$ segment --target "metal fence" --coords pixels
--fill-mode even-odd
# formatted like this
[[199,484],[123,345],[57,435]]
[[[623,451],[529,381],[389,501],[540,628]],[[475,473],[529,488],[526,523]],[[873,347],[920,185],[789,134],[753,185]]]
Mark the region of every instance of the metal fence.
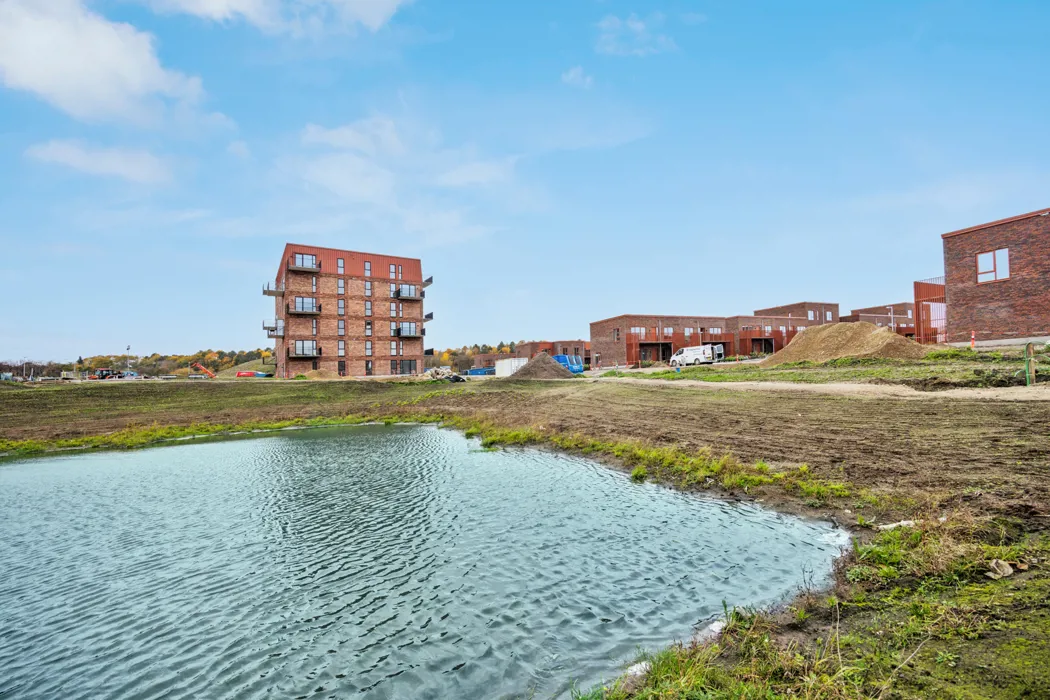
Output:
[[945,278],[942,276],[914,282],[915,325],[915,338],[919,343],[928,344],[946,343],[947,339],[947,309],[945,285]]

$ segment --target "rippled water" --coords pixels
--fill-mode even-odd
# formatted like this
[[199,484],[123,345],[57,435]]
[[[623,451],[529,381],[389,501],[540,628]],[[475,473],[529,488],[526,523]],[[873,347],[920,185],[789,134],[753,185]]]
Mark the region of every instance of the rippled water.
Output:
[[286,432],[276,436],[12,463],[0,467],[0,698],[259,698],[264,697],[471,698],[515,697],[533,688],[537,698],[566,695],[572,678],[583,687],[614,676],[639,651],[690,636],[693,624],[721,612],[723,599],[734,605],[771,603],[796,589],[806,570],[824,576],[842,540],[827,526],[630,482],[624,475],[587,461],[532,450],[485,452],[457,433],[418,425]]

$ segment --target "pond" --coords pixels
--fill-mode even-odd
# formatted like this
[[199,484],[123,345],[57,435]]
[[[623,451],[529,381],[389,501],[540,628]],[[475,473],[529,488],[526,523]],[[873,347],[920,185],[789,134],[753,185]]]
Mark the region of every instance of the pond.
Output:
[[486,451],[459,433],[428,426],[363,426],[351,428],[288,431],[263,437],[192,443],[151,449],[18,461],[0,466],[0,698],[241,698],[286,697],[433,698],[568,697],[574,679],[582,689],[616,677],[641,649],[656,649],[691,636],[693,627],[732,606],[772,604],[795,592],[807,576],[825,582],[844,537],[831,526],[646,485],[592,461],[536,450]]

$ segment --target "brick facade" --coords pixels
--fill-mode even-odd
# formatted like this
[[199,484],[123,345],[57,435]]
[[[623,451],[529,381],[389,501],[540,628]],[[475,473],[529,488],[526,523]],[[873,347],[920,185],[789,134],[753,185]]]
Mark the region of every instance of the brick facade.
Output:
[[[420,337],[402,337],[401,333],[408,335],[414,330],[422,336],[424,324],[423,280],[420,260],[292,244],[286,244],[274,287],[263,292],[275,297],[275,320],[269,324],[275,343],[276,377],[289,378],[317,369],[349,376],[385,376],[424,372],[424,339]],[[297,358],[290,356],[296,348],[296,341],[313,341],[319,353],[317,357]],[[315,256],[317,268],[312,269],[289,269],[297,254]],[[296,299],[301,299],[300,306],[308,308],[319,305],[320,313],[298,313]],[[365,313],[368,301],[371,306],[371,315]],[[414,361],[415,369],[403,361]],[[396,370],[391,367],[391,361],[398,362]],[[340,340],[344,348],[340,355]]]
[[882,327],[894,327],[898,333],[907,337],[915,336],[915,304],[911,302],[900,302],[856,309],[852,310],[850,314],[841,316],[840,320],[844,322],[867,322]]
[[592,362],[596,364],[600,357],[602,367],[623,366],[628,363],[628,335],[633,327],[645,329],[645,335],[654,338],[663,335],[665,328],[680,332],[687,328],[692,329],[692,334],[700,336],[702,328],[706,333],[712,330],[724,331],[726,318],[722,317],[682,316],[624,315],[590,323],[590,342]]
[[753,315],[758,316],[791,318],[800,323],[809,323],[809,325],[816,325],[839,322],[839,307],[838,303],[816,302],[800,302],[787,305],[755,310]]
[[[1005,339],[1050,336],[1050,208],[943,235],[947,316],[947,342],[969,342],[973,330],[978,341],[992,341]],[[1008,278],[978,282],[977,255],[1003,249],[1008,250]]]

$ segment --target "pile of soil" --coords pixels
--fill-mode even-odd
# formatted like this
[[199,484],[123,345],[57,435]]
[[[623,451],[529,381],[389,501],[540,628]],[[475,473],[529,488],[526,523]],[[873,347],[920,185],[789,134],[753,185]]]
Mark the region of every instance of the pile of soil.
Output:
[[303,374],[309,379],[341,379],[341,378],[337,371],[321,369],[319,370],[309,370]]
[[887,327],[880,327],[867,322],[852,322],[821,325],[810,327],[798,333],[786,347],[762,362],[761,367],[774,367],[784,363],[807,361],[818,363],[841,358],[922,359],[929,349],[912,340],[899,335]]
[[574,376],[569,370],[546,354],[542,352],[535,357],[515,372],[512,377],[516,379],[570,379]]

